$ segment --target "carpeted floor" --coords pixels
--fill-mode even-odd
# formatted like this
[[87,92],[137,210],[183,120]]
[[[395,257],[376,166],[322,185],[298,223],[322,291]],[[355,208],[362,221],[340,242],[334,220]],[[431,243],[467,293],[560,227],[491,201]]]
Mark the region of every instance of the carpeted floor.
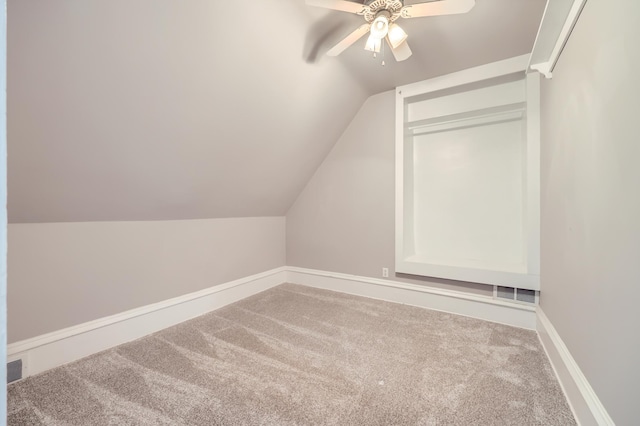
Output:
[[576,424],[535,332],[464,317],[305,287],[285,284],[188,322],[14,384],[8,387],[8,425],[426,425],[569,425]]

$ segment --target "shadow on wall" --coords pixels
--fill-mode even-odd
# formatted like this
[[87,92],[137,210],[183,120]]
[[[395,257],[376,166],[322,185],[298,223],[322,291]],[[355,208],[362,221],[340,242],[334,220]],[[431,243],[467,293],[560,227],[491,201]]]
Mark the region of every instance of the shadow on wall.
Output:
[[330,14],[313,24],[307,33],[303,49],[303,58],[305,62],[311,64],[317,62],[319,56],[324,55],[337,41],[337,37],[346,35],[349,24],[347,17],[336,17],[336,14]]

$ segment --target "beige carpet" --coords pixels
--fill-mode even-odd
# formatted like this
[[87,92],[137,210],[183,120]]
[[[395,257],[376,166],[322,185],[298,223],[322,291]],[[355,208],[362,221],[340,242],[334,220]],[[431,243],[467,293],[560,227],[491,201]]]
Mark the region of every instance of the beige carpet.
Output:
[[535,332],[463,317],[305,287],[285,284],[191,321],[9,386],[9,425],[463,425],[572,425],[574,420]]

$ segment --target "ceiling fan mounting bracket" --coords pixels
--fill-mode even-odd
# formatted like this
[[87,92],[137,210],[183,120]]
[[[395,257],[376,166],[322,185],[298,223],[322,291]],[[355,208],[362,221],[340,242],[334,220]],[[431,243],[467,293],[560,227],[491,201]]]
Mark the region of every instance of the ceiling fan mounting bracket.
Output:
[[374,0],[364,5],[362,14],[368,23],[372,23],[381,11],[387,11],[389,14],[389,22],[394,22],[400,17],[403,6],[403,2],[400,0]]

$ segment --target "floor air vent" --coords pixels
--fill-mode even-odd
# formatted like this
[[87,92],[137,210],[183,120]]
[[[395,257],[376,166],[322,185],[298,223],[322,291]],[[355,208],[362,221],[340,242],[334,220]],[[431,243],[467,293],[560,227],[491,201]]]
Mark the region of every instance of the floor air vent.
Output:
[[536,292],[533,290],[521,289],[517,289],[516,294],[516,300],[523,302],[532,303],[536,303]]
[[20,359],[7,363],[7,382],[10,383],[14,381],[18,380],[22,378],[22,361],[23,360]]
[[512,301],[521,302],[529,304],[537,304],[538,293],[534,290],[522,289],[500,286],[494,286],[494,298],[504,299]]
[[497,286],[497,292],[496,296],[499,298],[514,300],[515,298],[515,288]]

